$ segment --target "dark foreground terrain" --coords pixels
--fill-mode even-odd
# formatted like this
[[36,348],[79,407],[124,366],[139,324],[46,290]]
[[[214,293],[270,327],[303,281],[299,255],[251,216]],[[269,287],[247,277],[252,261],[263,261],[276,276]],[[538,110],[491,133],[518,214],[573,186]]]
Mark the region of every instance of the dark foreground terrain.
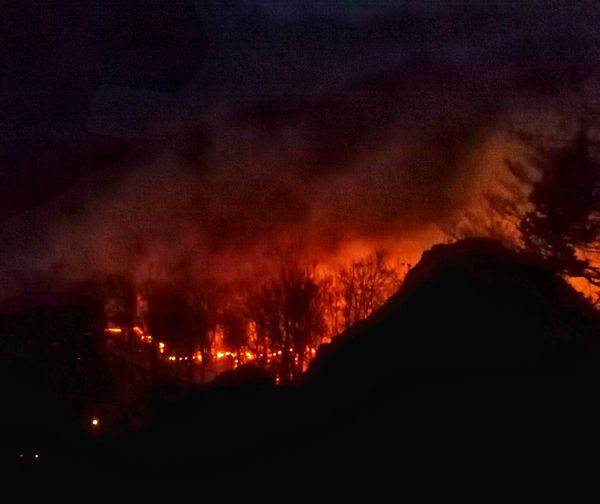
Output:
[[[582,460],[596,460],[600,416],[596,413],[600,365],[600,317],[598,312],[563,280],[492,241],[481,239],[434,247],[408,275],[400,291],[377,313],[321,349],[302,382],[294,387],[276,387],[268,374],[248,366],[222,375],[209,386],[188,391],[183,399],[157,408],[148,424],[132,433],[82,429],[76,415],[40,394],[34,395],[35,386],[16,385],[6,369],[2,385],[4,406],[12,415],[2,420],[6,463],[21,475],[99,481],[138,479],[161,482],[173,478],[198,481],[243,484],[259,489],[284,482],[304,488],[325,477],[330,483],[368,480],[392,486],[411,480],[414,474],[458,474],[466,480],[484,475],[528,474],[532,469],[563,473]],[[44,419],[48,422],[25,422],[24,418]]]

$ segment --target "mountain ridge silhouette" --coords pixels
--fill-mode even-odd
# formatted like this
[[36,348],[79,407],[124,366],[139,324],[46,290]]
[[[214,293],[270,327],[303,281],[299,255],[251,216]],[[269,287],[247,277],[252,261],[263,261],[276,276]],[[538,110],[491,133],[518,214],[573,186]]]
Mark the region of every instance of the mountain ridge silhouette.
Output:
[[305,381],[312,384],[321,383],[345,382],[348,387],[364,380],[375,381],[388,379],[396,373],[468,373],[565,371],[579,367],[578,372],[591,371],[597,360],[600,331],[600,313],[578,292],[563,279],[525,255],[505,247],[497,241],[485,238],[473,238],[449,244],[437,245],[425,253],[417,265],[410,271],[398,292],[366,320],[359,323],[320,349],[306,374]]

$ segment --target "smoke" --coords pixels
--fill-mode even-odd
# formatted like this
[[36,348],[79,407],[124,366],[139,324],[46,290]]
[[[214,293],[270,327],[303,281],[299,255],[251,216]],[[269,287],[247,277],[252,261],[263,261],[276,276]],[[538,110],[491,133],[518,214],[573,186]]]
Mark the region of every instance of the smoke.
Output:
[[512,152],[502,133],[510,120],[580,100],[596,72],[599,37],[591,27],[598,13],[545,8],[537,4],[521,8],[463,3],[459,8],[410,8],[347,18],[334,13],[268,13],[263,2],[223,2],[222,12],[210,2],[210,17],[197,5],[197,11],[211,42],[211,49],[188,86],[173,94],[106,84],[96,90],[86,127],[94,134],[120,137],[132,147],[127,157],[110,170],[94,173],[45,205],[3,223],[0,232],[4,245],[1,264],[5,288],[43,276],[74,280],[115,273],[136,279],[175,274],[204,276],[230,281],[249,275],[264,275],[283,257],[336,263],[356,253],[382,246],[410,261],[444,235],[443,230],[476,202],[503,169],[502,159]]

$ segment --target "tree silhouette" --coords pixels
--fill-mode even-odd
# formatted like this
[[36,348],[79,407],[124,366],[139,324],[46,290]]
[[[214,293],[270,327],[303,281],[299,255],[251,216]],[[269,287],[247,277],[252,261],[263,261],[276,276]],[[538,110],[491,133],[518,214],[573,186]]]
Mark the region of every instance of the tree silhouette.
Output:
[[269,282],[259,288],[257,292],[252,293],[248,293],[246,301],[246,313],[249,319],[253,321],[256,329],[256,346],[255,350],[259,356],[259,363],[266,367],[274,367],[269,354],[273,355],[282,349],[285,339],[283,332],[284,324],[283,320],[284,314],[284,295],[281,284],[272,278]]
[[[518,226],[524,248],[543,262],[562,274],[574,277],[583,277],[596,286],[600,286],[600,267],[589,258],[600,253],[600,165],[596,159],[595,146],[586,129],[581,129],[567,145],[558,149],[538,148],[538,155],[533,163],[533,168],[541,175],[539,179],[531,184],[532,189],[529,198],[529,207],[522,216]],[[531,181],[526,175],[527,171],[523,165],[513,163],[508,166],[516,177],[526,183]]]
[[187,357],[188,379],[192,379],[193,368],[190,359],[198,349],[203,354],[208,351],[210,321],[207,297],[198,285],[190,285],[154,284],[148,293],[148,324],[155,343],[159,340],[164,340],[168,346],[180,355]]
[[307,348],[318,344],[325,328],[322,305],[322,292],[321,287],[314,274],[314,269],[301,267],[287,264],[281,271],[278,277],[272,279],[260,289],[256,295],[250,297],[247,307],[247,312],[256,325],[258,345],[268,349],[278,356],[275,360],[278,374],[282,380],[287,381],[298,378],[303,371],[307,360]]
[[367,317],[387,300],[398,288],[401,282],[398,271],[389,265],[385,254],[382,250],[341,268],[339,272],[339,285],[344,323],[346,328]]
[[600,175],[599,142],[592,137],[598,131],[591,128],[591,121],[587,120],[573,136],[566,139],[542,134],[517,133],[518,139],[527,152],[525,160],[505,159],[510,177],[498,179],[499,186],[485,195],[487,205],[480,211],[466,212],[455,226],[446,231],[452,240],[478,236],[487,236],[498,239],[506,245],[523,250],[551,269],[564,276],[585,278],[592,286],[600,287]]
[[223,330],[225,344],[229,349],[237,354],[237,359],[239,364],[242,364],[243,360],[243,348],[247,345],[246,334],[246,328],[247,322],[241,310],[234,307],[228,307],[220,317],[221,323]]
[[307,359],[307,348],[318,345],[325,328],[322,305],[321,287],[314,277],[314,270],[292,267],[282,271],[281,280],[285,295],[285,301],[284,308],[286,327],[292,353],[293,362],[291,362],[292,378],[298,378],[304,370],[304,365]]
[[326,326],[326,331],[327,335],[330,339],[342,332],[345,327],[342,313],[343,305],[342,298],[337,275],[330,274],[324,277],[320,282],[322,291],[323,305],[323,310]]

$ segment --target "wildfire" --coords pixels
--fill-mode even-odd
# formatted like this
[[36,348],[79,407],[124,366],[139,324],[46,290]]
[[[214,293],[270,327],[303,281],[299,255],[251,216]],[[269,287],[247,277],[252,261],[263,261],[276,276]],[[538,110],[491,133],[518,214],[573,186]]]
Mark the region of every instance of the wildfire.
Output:
[[[238,351],[229,350],[224,347],[221,328],[215,329],[215,347],[209,355],[210,359],[207,362],[201,351],[197,350],[189,355],[178,353],[172,349],[169,353],[167,343],[163,341],[157,341],[156,346],[152,344],[154,340],[152,336],[145,333],[138,325],[130,328],[124,327],[105,327],[105,334],[133,334],[138,342],[148,348],[154,348],[160,359],[166,363],[177,364],[195,364],[199,366],[217,365],[223,370],[237,368],[241,363],[257,362],[271,367],[281,362],[284,354],[283,350],[266,349],[260,352],[255,352],[248,348],[243,348]],[[317,346],[306,346],[304,352],[306,359],[304,366],[304,370],[310,361],[317,353]],[[249,324],[247,328],[248,334],[247,341],[257,341],[252,336],[256,329],[253,324]],[[299,356],[291,347],[288,351],[290,359],[295,363],[299,363]],[[89,421],[93,427],[99,427],[99,420],[96,416]],[[321,343],[328,343],[332,339],[328,337],[324,337]],[[276,383],[280,384],[282,380],[276,375]]]
[[107,319],[105,334],[122,336],[110,343],[129,347],[130,351],[119,355],[135,355],[140,366],[148,368],[150,364],[141,360],[146,359],[165,364],[164,368],[159,366],[159,372],[176,377],[181,367],[189,370],[181,378],[205,381],[226,370],[252,363],[273,373],[281,384],[298,378],[306,370],[321,344],[328,343],[349,326],[366,317],[396,291],[406,270],[406,263],[390,263],[384,253],[377,252],[341,267],[336,273],[292,266],[281,272],[280,276],[267,279],[262,287],[243,295],[228,292],[229,298],[219,299],[213,306],[206,295],[211,293],[210,287],[179,285],[167,282],[150,287],[136,294],[136,303],[131,315],[135,323],[128,326]]

